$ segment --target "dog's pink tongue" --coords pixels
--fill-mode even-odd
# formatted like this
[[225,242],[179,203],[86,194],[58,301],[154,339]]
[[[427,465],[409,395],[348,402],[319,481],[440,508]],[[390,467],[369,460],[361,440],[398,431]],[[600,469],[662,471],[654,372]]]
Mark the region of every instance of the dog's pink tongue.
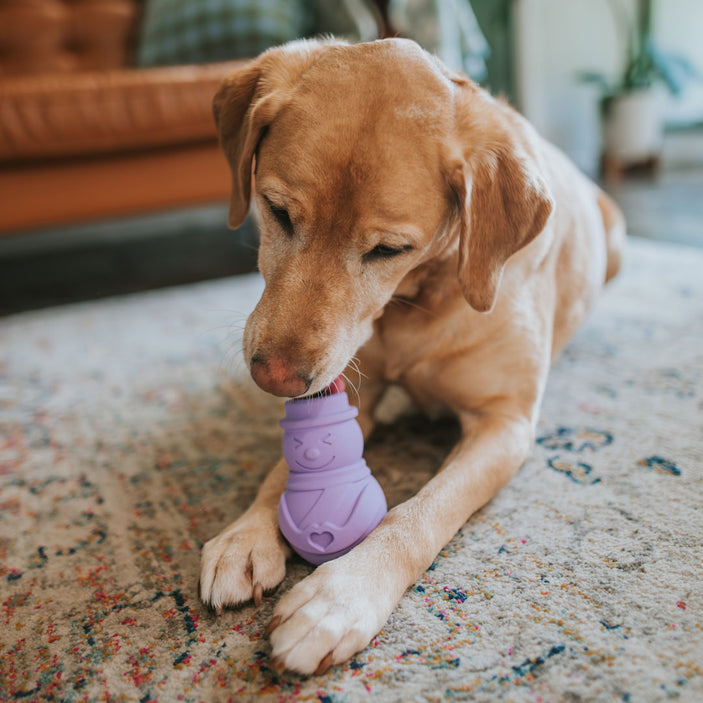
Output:
[[344,392],[345,388],[345,383],[342,375],[339,375],[326,389],[329,394]]

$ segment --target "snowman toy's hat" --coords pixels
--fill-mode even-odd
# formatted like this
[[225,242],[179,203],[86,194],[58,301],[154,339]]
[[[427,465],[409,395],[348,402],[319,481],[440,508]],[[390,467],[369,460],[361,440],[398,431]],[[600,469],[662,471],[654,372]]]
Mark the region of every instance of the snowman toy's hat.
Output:
[[358,414],[358,408],[349,405],[348,398],[345,392],[336,392],[331,395],[294,399],[286,401],[285,406],[286,417],[278,422],[285,431],[292,431],[345,422],[354,419]]

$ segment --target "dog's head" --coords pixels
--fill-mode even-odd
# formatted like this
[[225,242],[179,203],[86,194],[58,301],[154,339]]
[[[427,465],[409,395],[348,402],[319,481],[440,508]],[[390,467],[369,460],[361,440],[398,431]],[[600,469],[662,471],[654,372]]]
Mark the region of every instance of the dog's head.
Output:
[[261,231],[259,266],[266,284],[261,300],[247,322],[243,350],[255,381],[265,390],[280,396],[296,396],[321,390],[343,371],[354,352],[370,337],[374,323],[402,281],[412,271],[436,256],[458,256],[458,278],[468,302],[482,313],[492,308],[506,260],[541,232],[553,205],[524,140],[492,108],[492,99],[465,78],[452,74],[415,44],[405,40],[390,40],[350,46],[339,42],[296,42],[269,51],[225,80],[214,100],[215,121],[234,179],[228,224],[237,228],[246,217],[252,196],[256,199]]

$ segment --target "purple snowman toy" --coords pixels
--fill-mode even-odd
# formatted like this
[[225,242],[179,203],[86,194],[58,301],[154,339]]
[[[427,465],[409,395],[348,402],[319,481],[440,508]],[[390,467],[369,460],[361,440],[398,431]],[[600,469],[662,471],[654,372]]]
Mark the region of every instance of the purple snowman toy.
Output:
[[387,512],[386,500],[382,490],[363,458],[363,436],[356,418],[358,410],[350,405],[340,376],[328,389],[325,395],[290,400],[285,403],[285,418],[279,422],[283,429],[283,454],[289,468],[287,487],[279,502],[278,519],[281,532],[296,552],[312,564],[320,564],[346,553],[363,540],[379,523]]

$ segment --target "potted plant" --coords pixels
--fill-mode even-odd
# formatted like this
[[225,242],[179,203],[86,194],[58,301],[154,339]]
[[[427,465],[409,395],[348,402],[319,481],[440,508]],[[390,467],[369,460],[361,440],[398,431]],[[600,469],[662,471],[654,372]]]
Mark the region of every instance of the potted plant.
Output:
[[665,86],[674,95],[679,95],[689,79],[695,75],[694,67],[684,58],[661,50],[654,44],[652,28],[653,0],[636,0],[634,18],[629,14],[620,0],[609,0],[614,19],[622,34],[626,35],[627,54],[620,80],[610,85],[601,74],[586,73],[584,79],[598,82],[603,88],[602,102],[604,149],[604,170],[611,175],[633,165],[657,166],[663,138],[662,96],[661,85]]

